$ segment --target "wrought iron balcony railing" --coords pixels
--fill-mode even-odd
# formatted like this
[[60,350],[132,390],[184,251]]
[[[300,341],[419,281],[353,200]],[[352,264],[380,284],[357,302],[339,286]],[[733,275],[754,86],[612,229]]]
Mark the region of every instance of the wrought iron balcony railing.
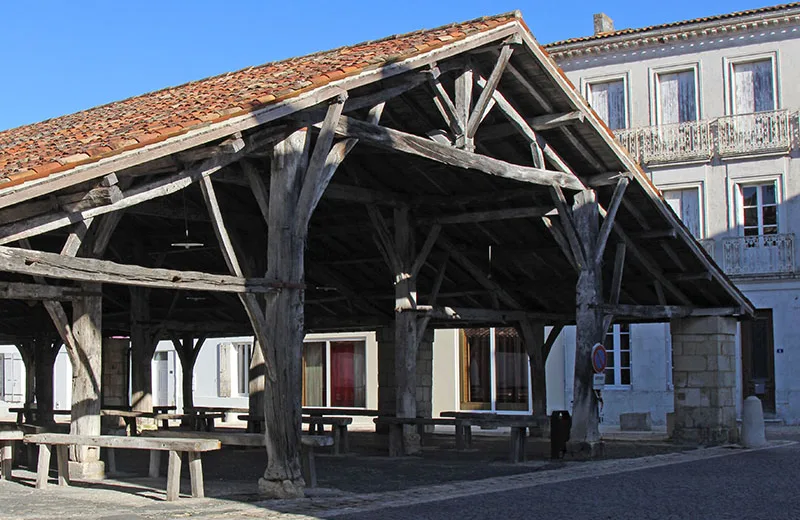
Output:
[[713,156],[725,157],[769,153],[788,152],[792,147],[793,125],[800,126],[796,113],[790,114],[788,110],[774,111],[723,117],[712,120],[689,122],[631,129],[623,129],[615,131],[617,139],[637,161],[643,164],[660,164],[680,162],[709,161]]
[[713,143],[710,125],[708,121],[693,121],[684,123],[654,126],[643,129],[642,136],[642,157],[645,163],[681,162],[685,161],[704,160],[711,158],[713,151]]
[[758,275],[788,273],[794,272],[794,234],[769,234],[761,235],[723,238],[721,241],[723,250],[722,267],[727,274],[734,275]]
[[789,112],[784,110],[772,112],[763,112],[723,117],[717,120],[718,136],[718,148],[720,156],[744,155],[756,153],[787,151],[791,148],[789,117]]

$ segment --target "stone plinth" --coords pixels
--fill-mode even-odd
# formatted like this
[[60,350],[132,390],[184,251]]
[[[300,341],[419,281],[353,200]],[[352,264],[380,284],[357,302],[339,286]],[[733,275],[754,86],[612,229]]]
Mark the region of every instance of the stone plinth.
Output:
[[671,320],[671,328],[673,353],[674,415],[674,426],[672,437],[675,441],[703,444],[718,444],[738,441],[736,420],[735,397],[736,393],[735,350],[736,322],[734,318],[724,317],[698,317]]
[[[378,409],[381,416],[394,416],[396,412],[396,400],[394,330],[391,326],[377,330],[376,336],[378,347]],[[416,386],[416,399],[417,417],[431,418],[432,414],[433,343],[434,331],[428,330],[419,345],[417,355]],[[388,427],[384,426],[375,430],[384,433],[388,433]]]

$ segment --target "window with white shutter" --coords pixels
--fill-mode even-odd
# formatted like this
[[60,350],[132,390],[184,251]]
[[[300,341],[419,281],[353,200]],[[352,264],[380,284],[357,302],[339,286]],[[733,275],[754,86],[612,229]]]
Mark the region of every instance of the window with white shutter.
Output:
[[663,194],[666,201],[680,218],[695,238],[702,238],[701,229],[701,220],[699,188],[688,188],[682,189],[663,190]]
[[698,120],[696,77],[695,70],[692,69],[674,72],[656,73],[657,124],[672,124]]
[[611,130],[623,129],[627,127],[626,92],[624,79],[617,79],[609,81],[587,83],[587,98],[591,106],[595,111]]
[[731,90],[732,108],[734,114],[745,114],[757,112],[777,110],[774,80],[774,68],[772,59],[763,59],[763,60],[735,63],[731,63]]

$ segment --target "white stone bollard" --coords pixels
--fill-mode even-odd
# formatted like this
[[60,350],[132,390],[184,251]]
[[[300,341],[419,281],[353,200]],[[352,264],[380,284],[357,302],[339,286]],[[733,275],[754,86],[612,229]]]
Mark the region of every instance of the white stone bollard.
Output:
[[747,448],[753,448],[766,445],[765,428],[763,413],[762,404],[759,398],[755,396],[749,396],[744,400],[742,416],[741,444]]

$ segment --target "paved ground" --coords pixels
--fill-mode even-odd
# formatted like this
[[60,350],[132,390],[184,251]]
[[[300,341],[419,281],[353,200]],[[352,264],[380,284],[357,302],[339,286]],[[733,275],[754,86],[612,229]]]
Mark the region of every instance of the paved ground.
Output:
[[[217,454],[218,460],[206,459],[208,499],[184,499],[171,503],[163,502],[164,479],[154,480],[132,476],[96,483],[81,483],[69,488],[32,489],[33,474],[22,468],[15,470],[16,482],[0,482],[0,518],[324,518],[462,518],[596,518],[800,518],[800,499],[796,491],[800,468],[800,428],[771,429],[772,446],[761,450],[718,448],[671,452],[652,438],[639,447],[648,456],[588,462],[549,462],[539,458],[536,444],[529,451],[532,461],[520,466],[503,462],[505,437],[481,437],[479,449],[462,455],[440,447],[427,451],[422,458],[390,459],[372,452],[379,447],[369,445],[370,436],[352,439],[359,454],[346,457],[319,457],[322,487],[308,499],[290,501],[258,501],[254,482],[264,465],[257,452],[232,450]],[[127,459],[118,456],[118,464],[135,473],[146,472],[145,457]],[[613,453],[629,457],[637,451],[630,443],[610,443]],[[448,437],[442,437],[442,445],[453,441]],[[188,480],[184,482],[183,490],[188,492]]]

